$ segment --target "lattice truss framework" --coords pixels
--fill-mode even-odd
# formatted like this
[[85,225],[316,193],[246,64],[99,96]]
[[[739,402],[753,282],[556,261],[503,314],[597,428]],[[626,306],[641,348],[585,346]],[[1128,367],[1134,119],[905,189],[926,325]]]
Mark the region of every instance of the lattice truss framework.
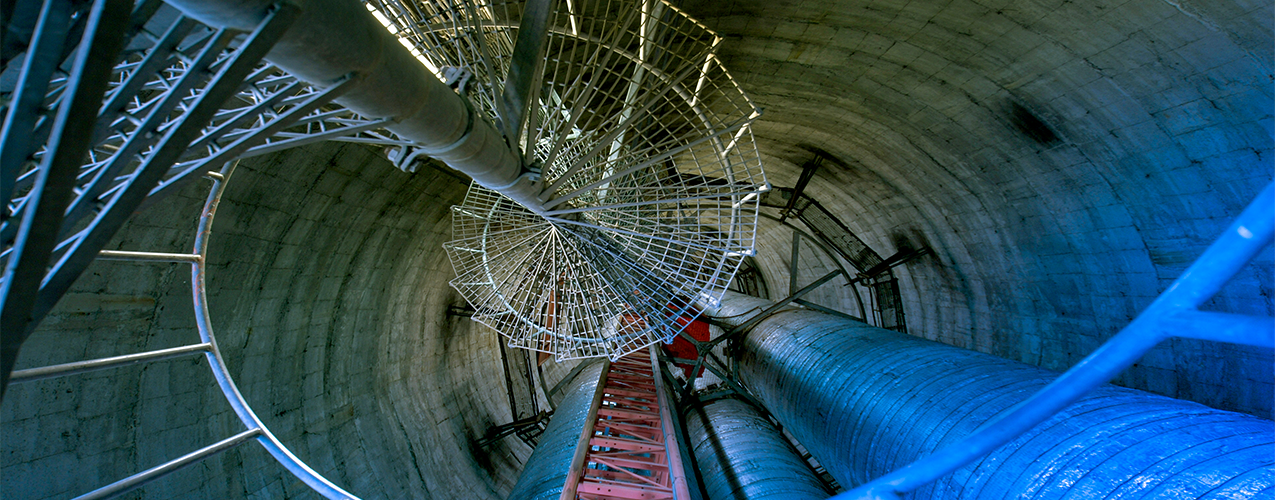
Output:
[[[257,48],[252,56],[243,54],[252,33],[213,29],[152,2],[136,8],[128,42],[111,71],[85,160],[76,173],[74,193],[57,236],[53,267],[45,285],[71,282],[102,246],[112,233],[131,213],[232,160],[261,155],[326,139],[379,145],[401,168],[410,169],[411,144],[383,128],[387,121],[367,119],[330,101],[347,88],[340,81],[321,90],[259,59],[264,50]],[[46,159],[54,112],[31,120],[29,138],[6,141],[5,168],[15,169],[14,185],[6,188],[0,234],[0,267],[8,261],[42,164]],[[55,70],[50,76],[41,108],[54,110],[65,105],[69,75]],[[255,65],[243,78],[222,77],[228,65]],[[120,202],[121,195],[132,189],[140,206]],[[209,96],[214,87],[233,89],[225,99]],[[59,295],[51,292],[41,308],[49,308]],[[5,70],[17,72],[17,64]]]
[[[543,60],[535,65],[525,124],[512,144],[531,168],[542,205],[537,214],[480,185],[473,184],[463,205],[454,208],[454,240],[445,245],[458,277],[451,283],[476,309],[475,319],[509,337],[510,345],[554,354],[559,359],[605,356],[614,359],[656,342],[670,340],[698,314],[694,302],[716,303],[745,255],[752,255],[758,194],[768,188],[748,125],[760,114],[715,56],[720,37],[666,2],[639,0],[559,0],[548,17]],[[515,115],[500,105],[509,71],[520,64],[514,57],[524,2],[485,2],[370,0],[367,7],[434,72],[444,75],[456,67],[467,71],[466,95],[490,120],[512,120]]]

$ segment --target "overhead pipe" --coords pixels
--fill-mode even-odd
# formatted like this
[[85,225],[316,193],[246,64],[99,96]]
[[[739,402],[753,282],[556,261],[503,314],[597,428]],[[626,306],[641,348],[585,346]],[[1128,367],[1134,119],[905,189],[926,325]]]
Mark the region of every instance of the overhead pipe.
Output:
[[[519,158],[493,125],[477,116],[473,107],[442,82],[423,65],[359,2],[352,0],[305,0],[299,17],[266,57],[269,62],[308,83],[321,87],[329,86],[354,73],[364,78],[335,102],[369,118],[393,120],[385,127],[401,137],[412,141],[428,155],[469,176],[483,186],[498,191],[535,212],[543,204],[536,197],[531,177],[525,174]],[[249,30],[259,24],[277,0],[165,0],[185,14],[215,28]]]
[[754,405],[736,398],[727,398],[709,401],[687,409],[687,431],[708,500],[824,500],[830,495],[808,464],[796,452],[776,427]]
[[[772,312],[743,335],[738,377],[843,486],[853,487],[890,472],[970,434],[993,417],[1008,410],[1059,376],[1055,372],[977,352],[961,349],[813,311],[789,309]],[[957,499],[1018,497],[1045,498],[1245,498],[1275,488],[1275,424],[1268,420],[1105,384],[1053,417],[973,463],[911,492],[907,497]],[[772,302],[729,293],[720,306],[705,312],[733,324],[742,324]]]
[[528,459],[518,480],[507,500],[556,500],[560,497],[574,464],[583,462],[577,456],[578,444],[582,436],[582,429],[588,428],[590,435],[592,430],[591,423],[596,416],[595,399],[601,398],[600,381],[608,362],[585,361],[586,365],[564,391],[564,397],[557,407],[548,425],[539,438],[536,448]]

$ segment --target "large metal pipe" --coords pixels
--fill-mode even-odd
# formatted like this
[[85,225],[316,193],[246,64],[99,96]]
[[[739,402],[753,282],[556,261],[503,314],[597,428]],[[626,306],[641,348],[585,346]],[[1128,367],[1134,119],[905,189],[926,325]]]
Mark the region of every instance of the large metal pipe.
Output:
[[710,500],[753,500],[772,499],[795,500],[823,500],[830,495],[805,461],[801,458],[773,424],[752,404],[733,398],[715,400],[690,408],[687,417],[687,429],[697,466],[703,479],[705,490]]
[[[387,128],[405,139],[413,141],[429,155],[468,175],[483,186],[499,191],[533,210],[538,210],[541,203],[535,199],[529,178],[523,175],[521,164],[498,131],[485,120],[477,119],[472,108],[426,68],[356,0],[305,0],[299,17],[265,59],[302,80],[324,88],[352,74],[363,79],[335,101],[369,118],[390,118],[395,122]],[[252,30],[278,0],[166,0],[184,13],[212,27]]]
[[508,500],[555,500],[559,498],[576,457],[577,445],[584,428],[592,423],[590,417],[601,376],[606,363],[586,360],[590,364],[579,373],[564,392],[564,398],[555,410],[552,419],[540,437],[537,446],[527,461],[522,473],[509,496]]
[[[812,311],[786,310],[770,315],[745,334],[739,376],[778,420],[845,486],[855,486],[882,475],[961,438],[1056,378],[1056,373],[985,354],[960,349]],[[911,493],[914,498],[1006,498],[1026,495],[1035,498],[1249,498],[1275,490],[1275,425],[1271,421],[1109,385],[1101,387],[1054,417],[974,463]],[[740,324],[768,301],[731,295],[712,314]]]

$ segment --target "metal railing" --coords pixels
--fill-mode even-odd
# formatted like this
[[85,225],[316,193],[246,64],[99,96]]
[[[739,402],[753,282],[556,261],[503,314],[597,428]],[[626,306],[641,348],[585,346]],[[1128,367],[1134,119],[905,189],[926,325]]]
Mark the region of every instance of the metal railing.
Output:
[[256,441],[287,470],[317,492],[330,499],[351,499],[355,497],[313,470],[289,451],[255,414],[234,383],[217,344],[209,315],[206,288],[207,248],[216,211],[229,179],[238,163],[230,161],[219,171],[206,176],[214,182],[200,216],[192,254],[181,254],[123,251],[101,251],[98,258],[106,260],[121,260],[151,263],[189,263],[192,268],[192,295],[196,323],[200,342],[184,346],[139,353],[16,371],[12,372],[11,383],[27,382],[174,358],[200,353],[204,354],[219,388],[246,430],[218,442],[79,496],[75,500],[113,498],[146,485],[176,471],[252,440]]
[[906,466],[835,497],[840,500],[859,499],[893,499],[953,472],[1004,445],[1070,405],[1132,365],[1159,343],[1174,337],[1200,339],[1275,348],[1275,322],[1273,318],[1200,311],[1196,308],[1217,293],[1230,279],[1271,242],[1275,227],[1275,183],[1267,185],[1240,215],[1178,279],[1135,319],[1114,337],[1048,385],[1017,405],[987,422],[966,438]]

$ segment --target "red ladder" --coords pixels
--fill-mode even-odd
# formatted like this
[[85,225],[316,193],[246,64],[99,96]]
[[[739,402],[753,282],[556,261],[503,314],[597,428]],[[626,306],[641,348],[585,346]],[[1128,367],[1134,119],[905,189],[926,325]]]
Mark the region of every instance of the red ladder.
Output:
[[[603,378],[602,395],[596,407],[596,418],[591,420],[592,432],[588,437],[588,449],[584,456],[583,467],[574,467],[574,477],[570,477],[563,497],[585,500],[656,500],[688,498],[678,448],[671,427],[669,408],[662,385],[658,386],[652,358],[652,348],[635,352],[611,363]],[[574,495],[569,487],[574,484]]]

